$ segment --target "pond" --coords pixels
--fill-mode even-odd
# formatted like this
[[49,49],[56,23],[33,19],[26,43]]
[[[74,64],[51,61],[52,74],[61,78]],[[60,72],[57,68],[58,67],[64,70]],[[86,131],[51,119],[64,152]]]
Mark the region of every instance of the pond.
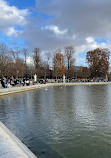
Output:
[[111,158],[111,85],[92,85],[86,86],[82,85],[80,86],[66,86],[50,87],[42,89],[19,93],[0,97],[0,119],[20,140],[39,158]]

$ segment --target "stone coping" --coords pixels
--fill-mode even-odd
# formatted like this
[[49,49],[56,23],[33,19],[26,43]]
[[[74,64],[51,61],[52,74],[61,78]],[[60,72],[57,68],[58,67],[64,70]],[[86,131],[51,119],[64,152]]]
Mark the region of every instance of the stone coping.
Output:
[[43,88],[53,86],[65,86],[80,85],[102,85],[111,84],[111,82],[79,82],[77,83],[54,83],[40,84],[28,86],[18,87],[8,88],[0,89],[0,96],[11,94],[21,92],[23,92],[35,89]]
[[3,124],[0,120],[0,158],[38,158],[21,142],[4,124]]

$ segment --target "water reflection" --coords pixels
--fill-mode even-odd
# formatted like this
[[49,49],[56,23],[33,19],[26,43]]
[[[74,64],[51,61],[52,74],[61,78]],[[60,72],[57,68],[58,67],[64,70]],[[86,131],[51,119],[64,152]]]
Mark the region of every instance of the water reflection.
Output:
[[61,157],[68,158],[75,158],[73,157],[82,158],[101,158],[110,157],[111,153],[110,144],[111,146],[111,95],[111,85],[99,85],[97,86],[72,86],[54,87],[50,87],[47,91],[44,89],[31,91],[3,97],[0,97],[0,119],[39,157],[40,158],[46,157],[51,158],[57,158]]

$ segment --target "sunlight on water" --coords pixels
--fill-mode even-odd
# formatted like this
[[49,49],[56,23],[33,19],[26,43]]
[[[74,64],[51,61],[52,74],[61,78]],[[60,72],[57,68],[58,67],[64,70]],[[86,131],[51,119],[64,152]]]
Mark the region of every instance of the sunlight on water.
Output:
[[0,97],[0,120],[23,142],[33,151],[38,158],[111,158],[111,85],[97,85],[95,86],[70,86],[56,87],[52,87],[45,89],[31,91],[22,93],[14,94],[8,96]]

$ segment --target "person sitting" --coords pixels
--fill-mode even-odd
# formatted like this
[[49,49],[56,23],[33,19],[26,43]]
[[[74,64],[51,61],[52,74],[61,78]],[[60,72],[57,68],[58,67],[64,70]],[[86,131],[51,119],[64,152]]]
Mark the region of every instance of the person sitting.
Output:
[[7,84],[7,88],[10,88],[11,86],[9,81]]
[[1,83],[2,87],[5,88],[4,80],[2,78]]
[[26,86],[29,86],[29,80],[27,78],[26,82]]
[[12,79],[10,83],[13,88],[14,84],[14,83]]
[[7,89],[7,85],[8,86],[6,82],[4,82],[5,89],[6,87]]

